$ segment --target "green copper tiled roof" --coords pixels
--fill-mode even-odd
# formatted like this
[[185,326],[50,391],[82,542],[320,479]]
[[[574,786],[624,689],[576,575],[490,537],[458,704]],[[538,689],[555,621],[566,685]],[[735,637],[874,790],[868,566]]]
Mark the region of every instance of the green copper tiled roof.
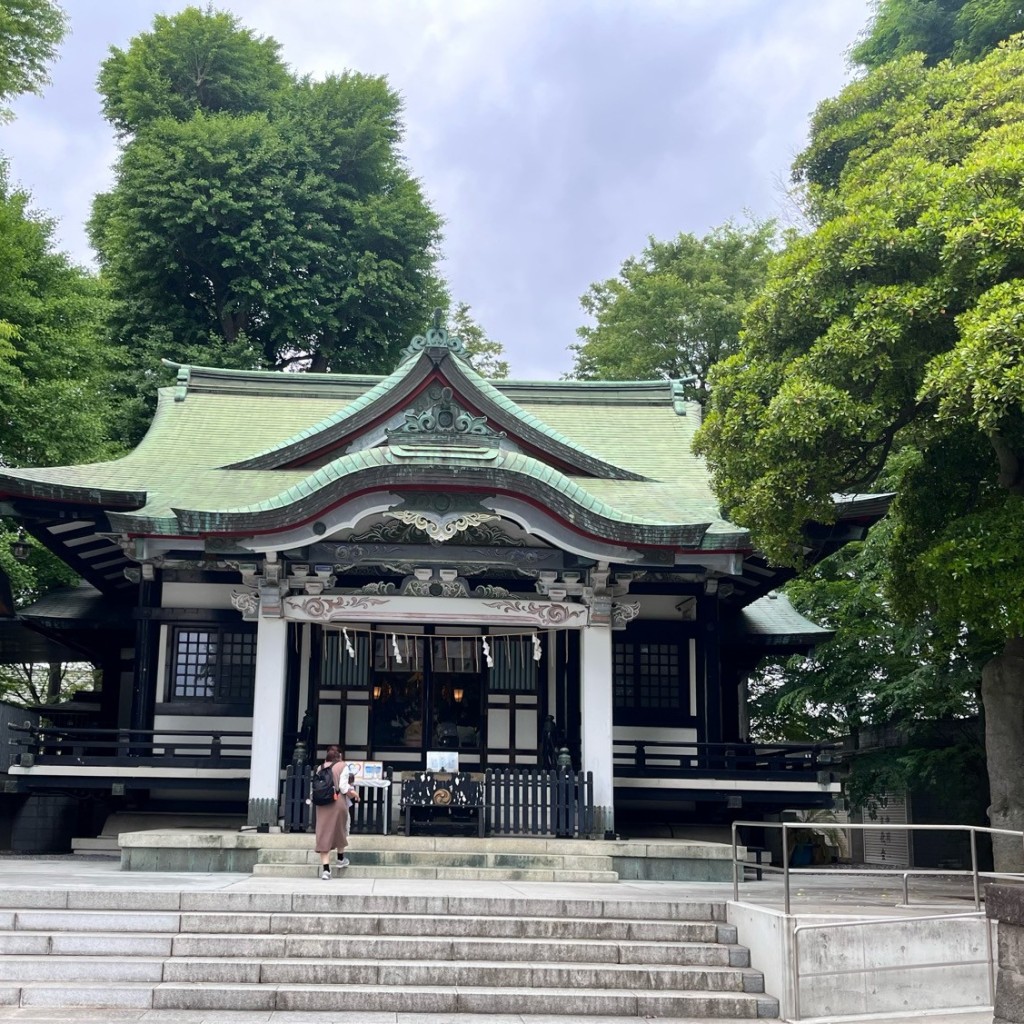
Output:
[[[136,533],[235,532],[226,524],[261,516],[297,520],[316,514],[318,502],[342,497],[359,478],[384,487],[389,479],[442,488],[447,480],[514,494],[531,492],[544,504],[597,535],[626,542],[734,550],[750,548],[747,534],[721,518],[703,464],[690,451],[700,414],[695,404],[681,408],[670,382],[570,382],[484,381],[462,361],[450,356],[449,374],[479,407],[497,411],[534,450],[518,452],[502,448],[489,460],[464,459],[453,444],[444,457],[416,455],[411,446],[402,458],[390,459],[387,446],[346,452],[344,446],[316,464],[283,468],[231,468],[310,437],[314,448],[323,432],[356,417],[402,411],[402,382],[425,353],[388,377],[232,371],[193,367],[179,370],[179,384],[161,389],[157,413],[147,435],[133,452],[114,462],[46,469],[0,470],[0,494],[35,496],[102,506],[113,513],[112,524]],[[556,454],[555,465],[546,465],[542,448]]]
[[746,642],[764,646],[806,646],[824,642],[834,637],[834,632],[816,624],[797,611],[784,593],[773,593],[753,602],[740,612],[736,625],[736,634]]

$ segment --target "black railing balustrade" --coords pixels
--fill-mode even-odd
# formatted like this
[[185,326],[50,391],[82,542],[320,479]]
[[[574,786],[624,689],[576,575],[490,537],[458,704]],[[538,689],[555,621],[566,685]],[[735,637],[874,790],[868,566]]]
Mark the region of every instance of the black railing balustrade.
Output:
[[489,769],[484,773],[486,810],[490,833],[497,835],[552,835],[565,838],[584,837],[594,832],[593,773],[526,768]]
[[[411,834],[413,828],[443,831],[469,824],[478,835],[522,835],[583,838],[596,832],[592,773],[526,768],[489,769],[482,774],[458,773],[407,772],[404,781],[396,780],[391,769],[386,770],[387,787],[358,786],[361,799],[351,811],[350,830],[351,834],[387,834],[391,826],[395,788],[400,786],[404,833]],[[309,802],[311,767],[305,764],[288,766],[282,792],[282,818],[285,831],[307,831],[312,829],[312,808]]]
[[[389,830],[392,814],[392,773],[390,769],[384,773],[385,786],[356,785],[360,798],[349,810],[349,834],[386,834]],[[282,801],[282,821],[284,832],[310,832],[314,826],[310,793],[312,768],[309,764],[293,765],[288,766],[283,786]]]
[[741,743],[711,743],[682,741],[616,740],[614,746],[615,775],[620,776],[691,777],[734,779],[772,779],[776,777],[813,776],[836,769],[841,745],[787,743],[765,744]]
[[11,752],[10,764],[18,766],[77,764],[82,766],[113,767],[248,768],[251,756],[251,731],[165,729],[161,730],[88,728],[9,724]]

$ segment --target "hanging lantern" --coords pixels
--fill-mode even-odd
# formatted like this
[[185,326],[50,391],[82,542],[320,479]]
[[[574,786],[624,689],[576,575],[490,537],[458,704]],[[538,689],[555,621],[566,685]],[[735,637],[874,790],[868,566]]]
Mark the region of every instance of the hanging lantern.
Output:
[[20,562],[27,562],[31,553],[31,545],[27,542],[24,528],[19,528],[17,540],[10,544],[10,552],[15,559]]
[[464,696],[464,689],[461,687],[455,687],[453,690],[453,698],[456,703],[462,703]]

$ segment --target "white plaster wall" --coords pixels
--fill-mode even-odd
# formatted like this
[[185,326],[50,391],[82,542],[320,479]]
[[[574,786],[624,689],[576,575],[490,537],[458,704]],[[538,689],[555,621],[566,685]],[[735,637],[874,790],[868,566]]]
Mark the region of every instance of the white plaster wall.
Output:
[[495,707],[493,703],[488,709],[486,721],[487,741],[488,748],[508,748],[510,739],[510,712],[508,708]]
[[[252,733],[252,717],[240,718],[158,715],[154,719],[154,730],[161,733],[161,745],[153,750],[158,754],[178,743],[200,744],[204,742],[204,738],[184,735],[191,732],[235,732]],[[239,757],[251,752],[251,741],[244,736],[223,737],[222,753],[226,756]],[[195,746],[177,751],[183,756],[203,756],[211,752],[209,746]]]
[[[778,911],[743,903],[728,903],[728,921],[737,926],[740,943],[750,949],[752,966],[764,974],[766,992],[779,998],[781,1017],[799,1019],[871,1014],[916,1012],[990,1006],[986,928],[992,924],[980,918],[959,918],[931,921],[905,916],[846,927],[801,930],[794,939],[793,925],[863,921],[863,916],[795,915],[788,920]],[[791,949],[798,956],[799,990],[797,994],[787,968]]]
[[680,746],[696,742],[697,732],[695,728],[649,727],[631,726],[615,726],[613,732],[615,741],[679,742]]
[[165,608],[231,609],[230,595],[233,590],[239,589],[237,584],[190,583],[169,582],[163,585],[161,605]]
[[369,712],[369,708],[365,705],[350,704],[347,709],[346,722],[346,733],[344,739],[344,749],[355,748],[365,749],[367,745]]
[[524,709],[516,709],[516,748],[517,752],[537,749],[539,742],[537,727],[537,711],[535,707]]
[[251,730],[252,724],[252,717],[244,717],[176,715],[154,715],[154,730],[159,731],[182,730],[187,732],[198,731],[246,732]]
[[639,600],[640,606],[639,618],[643,620],[674,620],[680,623],[684,621],[692,621],[695,615],[696,601],[691,597],[672,595],[642,594],[644,595],[628,595],[618,600],[631,603]]

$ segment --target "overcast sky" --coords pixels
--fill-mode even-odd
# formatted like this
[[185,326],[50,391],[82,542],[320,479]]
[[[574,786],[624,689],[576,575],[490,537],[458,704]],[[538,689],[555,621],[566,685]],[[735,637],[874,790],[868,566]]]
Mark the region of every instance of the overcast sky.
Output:
[[[819,101],[836,93],[850,78],[844,54],[869,20],[867,0],[366,0],[222,0],[214,6],[234,12],[246,27],[278,39],[293,70],[318,76],[347,69],[386,75],[405,100],[407,162],[445,222],[444,269],[455,301],[467,301],[487,333],[504,344],[516,378],[557,378],[570,369],[575,330],[586,321],[578,300],[590,283],[615,275],[624,258],[640,253],[649,236],[667,240],[682,231],[702,235],[725,221],[772,217],[793,221],[784,195],[789,165],[806,140],[808,117]],[[98,70],[111,45],[122,48],[159,13],[171,14],[187,5],[149,0],[63,0],[72,27],[43,97],[24,97],[15,104],[16,121],[0,127],[0,150],[9,158],[13,180],[33,193],[36,207],[58,219],[58,244],[80,263],[93,259],[83,229],[93,194],[109,188],[116,148],[94,88]]]

